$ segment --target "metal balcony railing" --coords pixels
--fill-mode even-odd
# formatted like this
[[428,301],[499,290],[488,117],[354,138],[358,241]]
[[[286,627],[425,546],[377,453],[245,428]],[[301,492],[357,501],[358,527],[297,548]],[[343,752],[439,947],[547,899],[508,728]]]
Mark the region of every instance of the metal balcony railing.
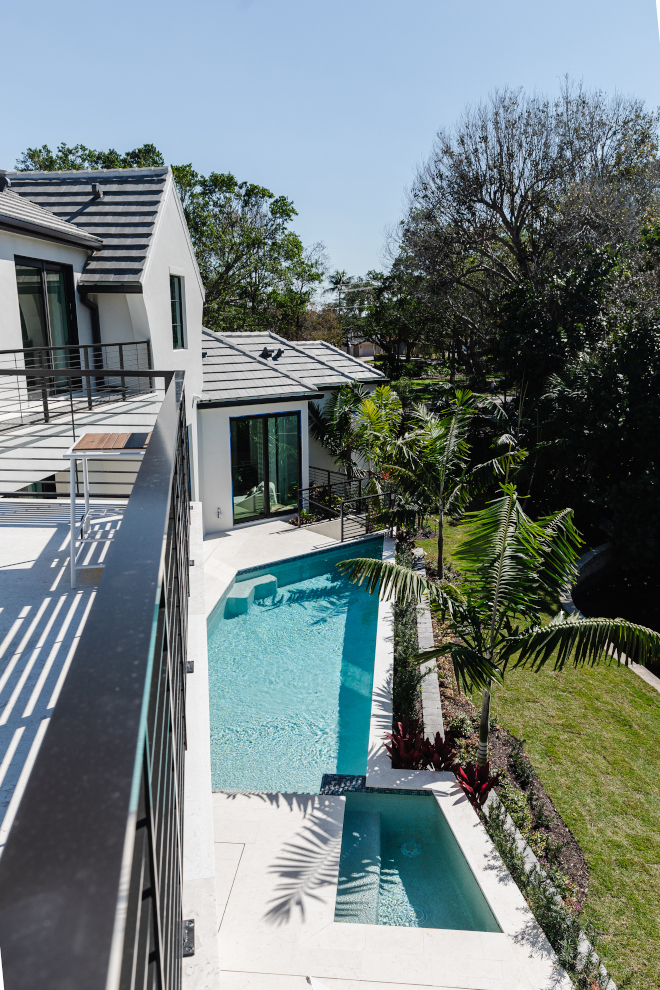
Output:
[[[393,483],[381,478],[370,477],[350,480],[342,475],[343,481],[314,485],[298,491],[297,525],[301,527],[317,524],[319,520],[338,521],[339,525],[338,533],[341,542],[380,529],[391,528],[391,515],[401,498],[394,489]],[[306,520],[305,513],[312,517]]]
[[0,943],[6,990],[145,990],[180,990],[182,971],[182,920],[181,907],[187,627],[188,601],[189,482],[185,404],[180,380],[170,380],[117,537],[106,556],[105,571],[22,799],[0,863]]
[[100,404],[120,400],[126,401],[129,397],[153,391],[153,379],[148,376],[137,378],[129,375],[67,376],[63,373],[74,369],[89,370],[145,371],[152,367],[150,342],[145,341],[109,344],[39,347],[0,351],[0,370],[4,372],[19,372],[27,369],[30,373],[20,378],[5,375],[0,382],[0,431],[27,425],[57,421],[58,417],[92,409]]

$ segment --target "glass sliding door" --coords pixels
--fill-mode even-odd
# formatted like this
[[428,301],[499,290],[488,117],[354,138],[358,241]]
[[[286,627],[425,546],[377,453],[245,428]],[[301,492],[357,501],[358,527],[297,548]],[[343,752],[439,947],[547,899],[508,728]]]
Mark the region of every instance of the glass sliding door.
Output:
[[300,413],[233,418],[230,422],[234,524],[272,515],[295,511],[297,504],[297,491],[300,484],[301,457],[300,432]]
[[[23,348],[38,348],[75,347],[78,341],[73,290],[72,267],[34,259],[16,257],[15,262]],[[43,351],[25,355],[25,365],[29,368],[36,367],[61,368],[80,367],[80,355],[78,350],[64,350]],[[27,379],[28,389],[35,386],[40,390],[46,386],[49,390],[68,389],[70,380],[61,377],[48,379],[48,386],[44,385],[43,379]],[[71,383],[75,389],[81,387],[81,381],[76,379]]]
[[41,269],[25,265],[16,265],[18,295],[23,345],[26,348],[37,347],[45,347],[49,345],[44,294],[43,289]]
[[264,514],[264,451],[262,418],[231,419],[231,445],[233,500],[234,523],[248,521]]
[[300,472],[299,445],[299,419],[297,413],[293,415],[268,416],[268,439],[269,479],[271,494],[271,512],[281,512],[294,511],[297,507],[297,494]]

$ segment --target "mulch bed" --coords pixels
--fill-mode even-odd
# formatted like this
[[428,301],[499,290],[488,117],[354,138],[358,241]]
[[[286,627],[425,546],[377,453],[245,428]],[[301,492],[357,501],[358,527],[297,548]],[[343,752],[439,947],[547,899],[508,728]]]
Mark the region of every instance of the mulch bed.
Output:
[[[588,867],[581,849],[572,833],[563,820],[535,773],[530,784],[524,790],[536,808],[542,807],[549,822],[547,829],[553,844],[560,848],[559,858],[562,870],[577,887],[579,906],[583,905],[587,894],[589,878]],[[443,658],[438,661],[439,682],[444,722],[446,727],[453,717],[464,714],[471,720],[475,730],[471,737],[460,744],[470,759],[471,750],[475,752],[478,739],[478,722],[480,713],[470,699],[457,691],[450,659]],[[510,758],[518,740],[500,725],[490,733],[490,760],[492,771],[505,771],[511,786],[523,792],[512,771]],[[436,644],[446,640],[447,633],[433,617],[434,636]]]

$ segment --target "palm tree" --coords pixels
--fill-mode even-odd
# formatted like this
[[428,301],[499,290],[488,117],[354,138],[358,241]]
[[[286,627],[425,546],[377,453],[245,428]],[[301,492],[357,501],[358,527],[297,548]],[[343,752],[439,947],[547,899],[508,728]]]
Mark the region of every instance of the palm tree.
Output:
[[446,512],[455,517],[463,512],[470,499],[480,487],[484,479],[492,480],[493,475],[503,477],[511,462],[524,456],[523,452],[512,452],[510,447],[503,453],[482,464],[469,465],[470,448],[468,438],[471,423],[477,411],[473,394],[468,390],[458,390],[448,410],[438,416],[419,405],[411,417],[416,428],[406,434],[399,446],[399,463],[391,467],[392,472],[419,497],[438,510],[438,556],[437,573],[440,580],[444,580],[444,519]]
[[436,585],[405,566],[360,558],[337,564],[353,583],[367,581],[366,591],[404,602],[428,596],[431,611],[447,624],[453,641],[418,656],[418,663],[443,656],[450,656],[459,689],[483,688],[477,766],[487,765],[492,680],[502,680],[508,665],[529,666],[536,671],[552,659],[555,670],[561,670],[572,656],[574,665],[596,664],[613,655],[645,665],[651,658],[660,656],[660,634],[622,619],[569,617],[561,610],[546,626],[541,625],[541,607],[574,581],[579,540],[570,508],[533,522],[524,512],[514,484],[500,484],[501,495],[479,511],[467,514],[471,532],[456,554],[465,576],[462,588]]

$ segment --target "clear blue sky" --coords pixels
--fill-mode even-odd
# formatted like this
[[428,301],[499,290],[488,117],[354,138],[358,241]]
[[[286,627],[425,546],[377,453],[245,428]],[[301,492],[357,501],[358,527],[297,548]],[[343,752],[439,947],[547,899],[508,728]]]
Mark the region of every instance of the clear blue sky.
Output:
[[10,169],[26,146],[65,142],[124,151],[150,140],[172,164],[191,162],[199,172],[228,171],[291,198],[299,212],[295,227],[306,243],[324,241],[332,265],[358,275],[380,266],[385,227],[400,218],[405,191],[440,125],[449,125],[467,102],[476,102],[496,86],[509,85],[554,92],[566,72],[590,85],[637,95],[653,106],[660,105],[660,49],[655,0],[498,0],[185,0],[118,0],[100,5],[80,0],[25,0],[3,5],[0,122],[0,166]]

